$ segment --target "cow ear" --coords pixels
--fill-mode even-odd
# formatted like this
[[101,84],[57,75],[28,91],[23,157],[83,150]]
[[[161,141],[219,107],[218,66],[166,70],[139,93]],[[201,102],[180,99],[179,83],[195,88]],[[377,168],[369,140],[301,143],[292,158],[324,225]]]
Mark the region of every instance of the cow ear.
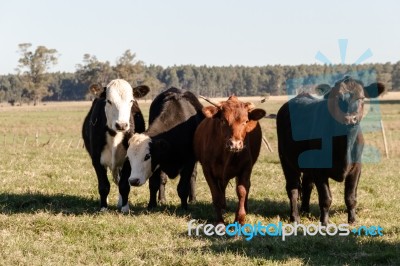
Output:
[[377,82],[379,83],[373,83],[368,86],[364,87],[364,93],[367,98],[375,98],[382,94],[385,90],[385,86],[383,83]]
[[202,109],[203,114],[208,118],[211,118],[217,114],[219,110],[219,108],[215,106],[207,106]]
[[252,110],[255,109],[255,105],[254,104],[250,102],[246,102],[245,105],[250,112]]
[[142,85],[138,86],[134,88],[133,89],[133,94],[134,98],[141,98],[147,95],[150,90],[151,89],[147,86],[145,85]]
[[92,84],[91,86],[90,84],[89,90],[94,96],[99,97],[100,97],[100,95],[104,92],[106,88],[101,86],[100,84]]
[[249,121],[250,120],[257,121],[261,119],[266,116],[266,111],[262,109],[258,108],[256,108],[251,110],[250,110],[248,114]]

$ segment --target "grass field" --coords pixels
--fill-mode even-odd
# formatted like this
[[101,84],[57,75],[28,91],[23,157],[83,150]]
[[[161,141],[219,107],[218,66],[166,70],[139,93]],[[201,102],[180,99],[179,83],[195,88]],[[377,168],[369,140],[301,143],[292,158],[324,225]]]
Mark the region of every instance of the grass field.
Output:
[[[167,185],[167,205],[161,206],[150,212],[146,210],[149,194],[147,185],[132,189],[130,194],[131,212],[128,216],[116,211],[117,188],[113,183],[110,195],[110,211],[103,213],[97,212],[99,206],[96,177],[88,155],[82,147],[80,128],[90,103],[66,103],[32,107],[0,107],[0,236],[0,265],[234,265],[363,265],[400,264],[400,207],[399,201],[400,118],[400,102],[395,99],[382,100],[380,108],[385,126],[390,158],[385,158],[381,131],[366,133],[367,145],[377,148],[382,155],[379,163],[365,163],[358,190],[357,225],[382,226],[384,236],[306,236],[288,237],[284,242],[278,237],[254,237],[250,242],[241,237],[225,237],[188,236],[188,221],[195,219],[200,223],[213,223],[214,216],[209,189],[200,168],[197,183],[197,203],[190,205],[190,211],[179,210],[179,199],[176,192],[177,180],[170,180]],[[285,190],[285,183],[277,153],[276,128],[274,120],[263,119],[262,123],[263,133],[272,145],[272,154],[263,146],[260,158],[253,170],[247,223],[288,223],[289,205]],[[329,221],[336,224],[348,223],[343,196],[343,184],[331,181],[333,200]],[[228,210],[225,218],[226,222],[233,222],[237,200],[233,181],[227,190]],[[316,192],[312,192],[311,215],[302,217],[302,223],[306,225],[318,223],[319,211]],[[283,100],[270,100],[258,106],[266,109],[268,113],[276,113]],[[141,103],[143,113],[148,114],[148,103]]]

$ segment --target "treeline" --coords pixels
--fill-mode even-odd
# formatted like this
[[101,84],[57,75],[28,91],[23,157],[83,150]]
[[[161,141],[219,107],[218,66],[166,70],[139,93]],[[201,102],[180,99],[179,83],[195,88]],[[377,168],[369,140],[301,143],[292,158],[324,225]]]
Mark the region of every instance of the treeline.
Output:
[[[49,73],[42,71],[39,75],[35,69],[28,69],[24,72],[20,71],[16,74],[12,74],[0,76],[0,102],[8,102],[12,104],[32,103],[38,100],[65,101],[88,99],[88,86],[93,83],[99,83],[104,86],[113,78],[124,78],[134,86],[140,84],[146,84],[152,89],[147,98],[153,98],[161,91],[172,86],[189,90],[198,94],[210,97],[226,97],[233,94],[240,96],[253,96],[282,95],[288,93],[288,90],[301,89],[309,84],[328,83],[333,85],[335,81],[343,75],[356,73],[366,83],[377,81],[384,82],[388,90],[400,90],[400,61],[394,64],[389,63],[381,64],[380,63],[355,65],[308,65],[286,66],[282,65],[253,67],[237,66],[228,66],[224,67],[183,65],[164,68],[160,66],[152,65],[147,66],[142,62],[135,59],[135,54],[128,50],[112,65],[108,62],[100,62],[95,56],[86,54],[74,73]],[[33,58],[34,52],[29,55]],[[37,88],[41,88],[40,94]],[[24,58],[30,64],[28,59]]]

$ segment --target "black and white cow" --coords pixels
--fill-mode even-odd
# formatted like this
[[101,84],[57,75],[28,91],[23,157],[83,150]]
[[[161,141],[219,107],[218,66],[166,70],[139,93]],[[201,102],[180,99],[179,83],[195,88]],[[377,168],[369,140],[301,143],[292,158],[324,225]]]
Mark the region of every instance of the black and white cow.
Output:
[[384,90],[384,85],[380,83],[374,83],[366,87],[361,82],[350,77],[346,77],[337,82],[332,88],[325,84],[317,86],[319,90],[327,91],[323,99],[317,99],[306,93],[300,94],[282,106],[277,115],[277,128],[279,156],[286,181],[286,189],[290,202],[290,220],[298,222],[300,220],[297,203],[302,188],[302,210],[308,213],[311,192],[314,182],[318,192],[321,223],[328,224],[329,210],[332,200],[328,179],[331,178],[339,182],[345,181],[345,202],[348,213],[348,223],[354,223],[356,218],[355,209],[357,201],[357,188],[361,172],[361,159],[364,143],[363,135],[361,131],[360,123],[364,114],[364,99],[378,97]]
[[[131,85],[127,81],[120,79],[113,80],[105,87],[95,84],[90,86],[91,93],[96,96],[93,102],[90,110],[83,123],[82,134],[86,148],[92,160],[92,164],[96,172],[98,180],[98,189],[100,196],[100,206],[101,210],[107,210],[107,199],[110,189],[110,183],[107,177],[107,167],[111,170],[114,182],[118,185],[119,177],[119,173],[126,159],[126,154],[129,138],[136,132],[145,132],[145,123],[137,102],[134,98],[140,98],[146,95],[149,91],[148,86],[139,86],[132,89]],[[121,196],[118,205],[121,206]]]
[[199,123],[203,120],[204,116],[202,112],[203,107],[195,95],[188,91],[182,90],[175,88],[170,88],[157,96],[150,106],[149,127],[146,132],[134,134],[129,141],[129,147],[127,153],[132,170],[128,179],[125,174],[121,176],[120,185],[120,193],[122,197],[122,211],[125,212],[129,211],[128,197],[130,185],[135,186],[142,186],[150,177],[150,197],[149,208],[156,206],[156,195],[160,185],[160,171],[165,172],[169,178],[174,178],[180,173],[180,179],[177,190],[180,198],[182,208],[187,209],[187,200],[190,195],[194,200],[195,174],[192,174],[196,164],[193,148],[193,141],[194,133]]

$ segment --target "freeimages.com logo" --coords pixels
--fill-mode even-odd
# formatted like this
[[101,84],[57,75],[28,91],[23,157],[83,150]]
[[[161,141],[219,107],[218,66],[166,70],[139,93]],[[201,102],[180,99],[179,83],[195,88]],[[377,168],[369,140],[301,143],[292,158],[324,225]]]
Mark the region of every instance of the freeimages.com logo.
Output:
[[220,224],[216,225],[210,224],[195,224],[196,220],[192,219],[188,224],[188,236],[198,236],[202,235],[209,236],[224,236],[226,235],[231,237],[238,236],[243,236],[248,242],[256,236],[263,237],[280,237],[284,242],[288,236],[314,236],[318,235],[323,236],[333,236],[337,235],[342,236],[348,236],[351,234],[359,236],[383,236],[383,229],[380,225],[374,226],[362,226],[351,229],[350,228],[349,224],[329,224],[325,226],[320,223],[305,225],[296,223],[292,224],[283,224],[282,222],[274,223],[270,223],[265,225],[260,222],[253,224],[247,224],[241,225],[237,222],[226,225]]

